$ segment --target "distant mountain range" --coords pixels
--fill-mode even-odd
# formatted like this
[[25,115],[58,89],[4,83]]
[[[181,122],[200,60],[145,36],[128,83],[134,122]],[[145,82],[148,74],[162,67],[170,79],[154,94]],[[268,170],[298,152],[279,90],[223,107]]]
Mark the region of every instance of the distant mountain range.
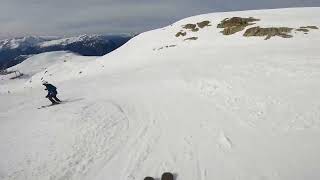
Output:
[[81,35],[79,36],[66,38],[54,37],[31,36],[0,40],[0,69],[4,69],[18,64],[26,59],[32,55],[46,52],[57,51],[70,51],[81,55],[88,56],[101,56],[106,54],[116,49],[121,46],[133,37],[129,35]]

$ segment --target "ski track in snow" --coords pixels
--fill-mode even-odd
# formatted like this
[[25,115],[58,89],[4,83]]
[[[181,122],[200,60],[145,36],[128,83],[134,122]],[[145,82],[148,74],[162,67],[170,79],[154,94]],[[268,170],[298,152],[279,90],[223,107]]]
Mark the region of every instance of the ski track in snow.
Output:
[[85,177],[87,173],[93,165],[100,161],[104,161],[112,158],[112,157],[126,141],[125,131],[128,127],[128,120],[124,112],[121,107],[113,102],[102,102],[89,103],[80,110],[81,114],[78,119],[73,119],[77,129],[71,131],[73,137],[73,141],[70,145],[71,150],[63,152],[63,154],[57,154],[52,148],[52,154],[49,154],[50,160],[41,164],[37,164],[33,165],[31,160],[25,160],[24,164],[35,169],[29,171],[33,173],[31,174],[22,170],[14,173],[8,176],[8,179],[31,179],[39,177],[47,177],[43,179],[76,179]]
[[[155,117],[153,116],[152,111],[148,110],[150,111],[143,111],[146,113],[141,115],[144,119],[148,119],[149,120],[146,124],[141,126],[139,130],[137,132],[137,137],[133,138],[131,138],[131,142],[128,143],[128,148],[136,149],[129,155],[130,158],[126,168],[125,169],[124,173],[126,177],[122,177],[123,179],[127,179],[132,180],[136,179],[136,174],[133,174],[140,171],[144,162],[145,161],[146,161],[156,143],[158,143],[160,134],[153,132],[157,132],[156,127],[157,129]],[[148,109],[148,106],[144,108]],[[145,115],[148,114],[148,116]]]

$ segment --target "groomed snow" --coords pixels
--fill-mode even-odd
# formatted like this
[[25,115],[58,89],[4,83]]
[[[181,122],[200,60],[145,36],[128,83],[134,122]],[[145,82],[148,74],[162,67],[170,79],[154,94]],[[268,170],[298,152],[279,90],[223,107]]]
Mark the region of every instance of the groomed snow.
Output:
[[[170,26],[140,34],[120,48],[101,58],[87,58],[64,52],[51,53],[35,56],[17,66],[13,67],[30,75],[20,79],[9,80],[10,75],[0,77],[0,179],[11,180],[53,180],[100,180],[104,179],[127,180],[141,180],[146,176],[159,177],[165,171],[173,172],[178,180],[232,180],[266,179],[279,180],[318,180],[320,176],[319,170],[320,132],[320,48],[320,30],[311,30],[309,34],[293,33],[294,37],[287,39],[276,37],[266,40],[262,37],[243,37],[240,33],[224,37],[215,26],[224,18],[236,16],[260,18],[256,25],[264,26],[286,26],[295,28],[311,25],[320,27],[320,8],[294,8],[290,9],[264,10],[207,14],[184,19]],[[50,102],[43,97],[47,94],[41,84],[41,80],[47,80],[58,87],[58,97],[67,101],[63,104],[43,109],[36,109]],[[212,26],[202,29],[198,32],[188,32],[187,37],[174,37],[184,24],[201,22],[208,19]],[[194,41],[184,41],[183,39],[195,36],[199,39]]]

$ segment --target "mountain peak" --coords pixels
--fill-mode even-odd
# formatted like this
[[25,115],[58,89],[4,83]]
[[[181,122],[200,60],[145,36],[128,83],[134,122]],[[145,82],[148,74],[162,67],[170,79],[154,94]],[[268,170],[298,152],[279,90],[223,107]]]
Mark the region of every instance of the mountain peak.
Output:
[[0,43],[0,69],[4,67],[9,67],[21,62],[25,58],[19,58],[19,60],[16,60],[17,57],[29,57],[20,55],[28,55],[37,54],[45,52],[56,51],[69,51],[77,53],[82,55],[95,56],[100,56],[108,53],[121,46],[131,38],[130,36],[116,35],[110,36],[106,36],[94,34],[92,35],[84,34],[78,36],[60,38],[62,37],[31,36],[19,37],[9,39],[1,40]]

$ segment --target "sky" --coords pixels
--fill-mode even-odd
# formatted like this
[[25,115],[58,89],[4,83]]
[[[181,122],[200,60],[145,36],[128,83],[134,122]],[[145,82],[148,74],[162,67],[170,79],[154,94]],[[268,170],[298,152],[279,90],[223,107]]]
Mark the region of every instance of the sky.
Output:
[[68,36],[82,34],[108,34],[131,33],[137,33],[165,26],[183,18],[200,14],[225,11],[257,9],[284,8],[289,7],[320,7],[320,0],[0,0],[0,39],[8,37],[12,37],[30,35],[55,36]]

